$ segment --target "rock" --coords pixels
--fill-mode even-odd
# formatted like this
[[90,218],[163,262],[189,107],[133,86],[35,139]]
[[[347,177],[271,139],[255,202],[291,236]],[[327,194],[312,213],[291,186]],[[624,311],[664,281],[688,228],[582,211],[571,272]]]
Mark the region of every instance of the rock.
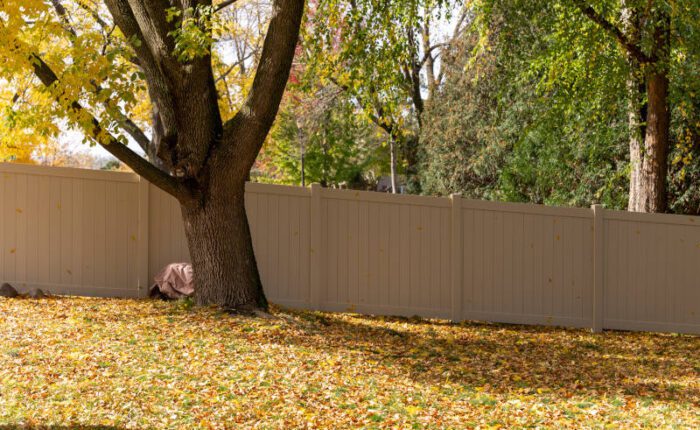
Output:
[[0,287],[0,297],[14,298],[18,296],[18,294],[17,290],[8,283],[3,283]]
[[32,289],[29,293],[29,297],[34,299],[38,299],[43,298],[47,295],[40,289],[36,288],[37,289]]

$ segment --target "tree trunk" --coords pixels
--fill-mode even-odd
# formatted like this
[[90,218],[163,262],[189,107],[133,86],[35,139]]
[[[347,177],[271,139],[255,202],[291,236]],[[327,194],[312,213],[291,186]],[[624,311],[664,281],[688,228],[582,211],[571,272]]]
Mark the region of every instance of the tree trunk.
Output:
[[245,181],[238,181],[229,187],[217,188],[200,204],[182,204],[182,213],[195,276],[195,300],[198,305],[215,305],[244,312],[268,308],[258,271],[245,206],[244,194]]
[[[644,64],[640,65],[639,59],[630,54],[628,60],[633,68],[628,86],[630,90],[630,161],[631,165],[630,180],[630,189],[628,210],[638,212],[665,212],[667,205],[666,183],[670,127],[670,110],[668,100],[669,82],[667,61],[670,50],[670,18],[663,13],[657,17],[653,37],[654,43],[652,55],[645,59]],[[625,16],[628,34],[636,45],[641,44],[639,13],[635,10],[629,10]],[[643,76],[643,86],[639,79],[640,71]],[[635,91],[634,85],[640,89]]]
[[406,137],[403,141],[404,147],[404,154],[406,182],[406,188],[408,193],[413,194],[421,194],[421,184],[419,176],[420,167],[419,164],[420,137],[418,133],[417,135]]
[[630,74],[627,82],[628,98],[628,120],[629,140],[630,162],[630,182],[629,189],[628,210],[633,211],[640,206],[642,185],[641,180],[643,174],[642,169],[642,148],[645,137],[645,132],[647,116],[646,93],[646,87],[643,81],[640,81],[636,74],[637,70],[633,70]]
[[390,161],[390,173],[392,195],[397,193],[396,166],[396,153],[394,140],[392,136],[389,137]]
[[629,210],[639,212],[664,212],[666,208],[666,189],[667,161],[669,141],[669,123],[668,92],[669,82],[667,74],[663,71],[651,73],[647,78],[646,89],[648,99],[647,112],[647,123],[645,128],[644,145],[640,149],[638,144],[635,152],[630,153],[632,165]]

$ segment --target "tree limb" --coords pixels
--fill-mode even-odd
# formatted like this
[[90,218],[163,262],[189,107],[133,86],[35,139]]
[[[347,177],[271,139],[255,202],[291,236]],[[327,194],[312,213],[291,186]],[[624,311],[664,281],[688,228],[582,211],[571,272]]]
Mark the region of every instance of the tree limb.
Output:
[[654,62],[655,59],[646,55],[638,46],[630,42],[625,34],[620,29],[597,12],[583,0],[574,0],[574,2],[584,15],[586,15],[590,20],[599,25],[602,29],[615,38],[615,39],[626,51],[640,63],[647,63]]
[[450,46],[450,42],[442,42],[444,43],[440,43],[430,46],[427,50],[426,49],[423,57],[419,63],[421,67],[429,60],[433,60],[436,58],[432,56],[432,51],[436,50],[437,49],[445,47]]
[[[123,130],[125,130],[139,145],[147,153],[149,153],[150,140],[136,123],[130,119],[127,115],[123,113],[117,108],[115,115],[118,117],[117,122]],[[77,36],[77,32],[71,24],[67,11],[60,0],[50,0],[53,6],[66,31],[72,36],[72,44]],[[96,93],[100,93],[103,89],[99,83],[91,81]],[[104,103],[105,108],[109,109],[109,104],[106,100]],[[82,5],[84,3],[78,2]]]
[[83,0],[79,0],[77,3],[79,7],[92,16],[92,17],[98,24],[104,30],[108,29],[110,26],[99,14],[98,12],[90,8]]
[[[120,142],[112,135],[102,128],[97,119],[91,114],[77,101],[73,101],[69,107],[73,112],[89,115],[93,127],[90,131],[91,137],[111,154],[134,170],[138,174],[153,184],[182,201],[192,199],[194,193],[185,183],[167,174],[150,163],[145,159]],[[50,67],[37,54],[31,54],[30,60],[35,74],[47,88],[57,84],[60,80]],[[101,141],[100,136],[107,136],[107,142]]]
[[237,2],[237,0],[226,0],[224,1],[215,7],[214,12],[218,12],[231,5]]
[[224,79],[234,70],[236,66],[240,66],[254,55],[254,51],[252,51],[249,53],[243,58],[237,61],[230,65],[228,69],[226,70],[219,76],[215,79],[215,82],[218,82]]
[[148,155],[150,148],[152,142],[151,141],[137,124],[127,116],[121,112],[117,112],[117,122],[121,128],[129,134],[139,145]]
[[167,147],[177,140],[177,120],[174,108],[175,104],[172,88],[172,84],[163,73],[163,68],[157,57],[145,43],[141,43],[145,38],[141,28],[127,0],[105,0],[106,5],[113,17],[115,23],[126,37],[139,42],[131,44],[139,60],[139,65],[144,74],[149,85],[149,93],[154,106],[157,106],[158,119],[162,126],[162,139],[153,139],[158,147],[161,140]]
[[70,22],[70,17],[69,19],[68,13],[64,6],[61,4],[60,0],[51,0],[52,5],[58,16],[59,20],[64,28],[73,38],[77,37],[77,33]]
[[275,0],[273,6],[275,11],[270,22],[255,76],[249,93],[242,107],[235,116],[224,124],[225,143],[245,142],[241,145],[227,145],[231,150],[234,146],[238,151],[234,155],[243,157],[250,166],[254,163],[261,146],[276,117],[289,76],[297,44],[305,4],[305,0]]
[[[398,142],[399,134],[393,120],[383,119],[385,115],[384,110],[381,106],[374,102],[374,108],[377,112],[376,114],[368,113],[367,114],[372,122],[383,130],[392,138]],[[349,93],[349,86],[342,84],[331,76],[330,81],[332,82],[342,90],[347,93]],[[361,105],[362,101],[359,95],[353,93],[353,95]]]

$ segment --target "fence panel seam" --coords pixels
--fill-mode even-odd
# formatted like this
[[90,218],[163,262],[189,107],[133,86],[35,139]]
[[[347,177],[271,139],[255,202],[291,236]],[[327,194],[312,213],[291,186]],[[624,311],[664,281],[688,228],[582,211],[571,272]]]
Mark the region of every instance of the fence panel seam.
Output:
[[594,254],[593,263],[594,276],[593,289],[593,332],[602,332],[604,320],[603,314],[604,310],[604,282],[605,278],[604,273],[605,251],[605,234],[604,227],[605,211],[602,205],[593,205],[592,209],[594,217],[593,229],[594,237],[593,244],[594,242],[593,250]]
[[463,317],[462,312],[463,271],[463,252],[464,242],[462,232],[462,199],[460,194],[453,194],[450,196],[451,204],[451,258],[451,275],[452,279],[451,286],[452,293],[451,297],[452,303],[452,320],[455,322],[461,321]]

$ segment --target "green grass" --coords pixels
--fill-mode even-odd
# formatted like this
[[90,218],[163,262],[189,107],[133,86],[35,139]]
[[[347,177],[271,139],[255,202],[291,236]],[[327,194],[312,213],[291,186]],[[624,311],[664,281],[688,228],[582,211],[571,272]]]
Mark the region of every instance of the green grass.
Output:
[[211,309],[193,309],[177,303],[125,300],[55,298],[40,300],[0,300],[0,428],[88,427],[94,428],[476,428],[700,428],[700,337],[618,332],[594,334],[581,330],[478,324],[451,325],[446,322],[364,317],[356,315],[272,310],[281,318],[268,320],[226,315]]

